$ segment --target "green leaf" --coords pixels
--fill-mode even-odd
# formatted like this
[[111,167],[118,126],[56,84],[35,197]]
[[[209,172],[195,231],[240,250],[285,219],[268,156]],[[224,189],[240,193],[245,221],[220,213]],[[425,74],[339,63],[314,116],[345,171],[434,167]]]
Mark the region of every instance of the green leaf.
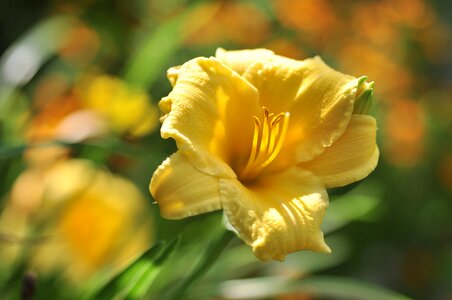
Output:
[[322,225],[322,229],[325,234],[336,230],[353,221],[361,219],[371,212],[380,203],[380,199],[376,197],[361,195],[345,195],[335,199],[331,202],[326,214]]
[[268,298],[284,294],[307,295],[317,298],[324,298],[360,300],[406,300],[411,299],[381,286],[355,279],[330,276],[312,276],[296,280],[280,277],[267,277],[239,280],[235,280],[224,282],[220,288],[219,295],[222,299],[257,299]]
[[197,280],[206,273],[218,258],[223,251],[227,245],[236,235],[232,232],[226,229],[218,239],[212,242],[203,254],[201,260],[196,267],[192,272],[178,288],[171,294],[171,299],[182,299],[188,288]]
[[195,4],[194,6],[175,17],[159,25],[138,44],[137,48],[126,65],[123,78],[129,83],[134,86],[145,89],[151,86],[162,73],[167,66],[171,58],[173,58],[180,47],[184,39],[191,33],[195,31],[214,16],[215,9],[203,16],[203,18],[197,20],[197,24],[189,28],[185,27],[186,21],[193,16],[193,11],[198,7]]
[[222,281],[233,278],[238,278],[242,277],[246,274],[259,274],[271,279],[267,287],[273,288],[272,285],[283,287],[289,283],[288,279],[298,278],[307,274],[324,270],[338,265],[346,260],[350,255],[350,243],[345,237],[337,235],[327,237],[326,242],[333,250],[331,254],[326,254],[309,251],[301,251],[293,253],[287,256],[283,262],[274,261],[263,264],[253,255],[250,247],[246,245],[242,244],[227,251],[222,257],[209,271],[202,279],[202,281],[194,287],[190,294],[193,299],[211,299],[218,294],[218,288]]
[[105,285],[104,285],[100,291],[90,298],[95,299],[139,299],[143,298],[159,273],[163,264],[174,250],[178,247],[181,238],[177,238],[167,243],[159,243],[147,251],[134,262]]

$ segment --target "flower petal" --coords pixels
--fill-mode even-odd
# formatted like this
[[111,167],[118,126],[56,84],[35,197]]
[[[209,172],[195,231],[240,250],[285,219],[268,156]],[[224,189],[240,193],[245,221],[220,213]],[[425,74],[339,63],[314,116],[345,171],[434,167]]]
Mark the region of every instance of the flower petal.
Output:
[[254,183],[246,186],[234,179],[220,179],[220,193],[223,209],[231,225],[238,231],[241,238],[252,247],[256,256],[263,261],[272,260],[283,260],[287,254],[304,249],[308,249],[323,252],[331,252],[325,243],[320,227],[325,210],[328,205],[328,197],[325,189],[321,181],[310,173],[298,168],[291,168],[285,172],[263,177]]
[[314,159],[308,162],[302,163],[299,166],[319,176],[328,188],[343,186],[365,178],[373,171],[377,164],[379,155],[379,151],[376,142],[376,121],[373,117],[365,115],[352,115],[349,125],[345,132],[332,146],[328,148],[320,155]]
[[282,112],[286,112],[295,100],[299,89],[304,79],[305,71],[305,64],[301,61],[296,60],[275,55],[265,60],[255,60],[255,62],[249,65],[243,75],[243,77],[258,89],[260,97],[259,102],[260,106],[266,107],[272,112],[276,114]]
[[227,51],[221,48],[218,48],[215,57],[224,64],[226,65],[239,74],[242,75],[248,67],[254,63],[261,61],[264,62],[271,59],[275,56],[273,51],[265,49],[239,50],[231,51]]
[[353,110],[354,101],[360,87],[365,84],[365,77],[357,78],[337,72],[329,67],[318,57],[299,61],[275,55],[265,62],[257,62],[248,67],[243,77],[258,89],[260,96],[260,105],[267,107],[272,113],[290,112],[290,122],[284,147],[285,155],[280,155],[266,171],[271,172],[283,169],[298,162],[310,160],[322,152],[342,135],[346,128]]
[[155,172],[151,180],[150,187],[150,191],[154,198],[160,206],[161,215],[166,218],[173,219],[177,219],[221,209],[221,204],[218,189],[218,179],[214,177],[201,172],[194,167],[181,152],[177,152],[166,159],[158,168]]
[[357,78],[337,72],[326,65],[319,57],[304,60],[304,71],[303,80],[294,102],[289,109],[291,116],[291,124],[289,125],[288,140],[289,143],[296,143],[297,147],[296,153],[297,161],[305,161],[309,160],[323,152],[325,148],[331,146],[344,132],[347,126],[353,111],[353,107],[359,86],[363,82],[362,78]]
[[237,163],[231,160],[244,157],[248,154],[252,141],[254,126],[253,116],[260,113],[257,90],[245,80],[214,58],[196,58],[186,63],[179,68],[172,68],[170,76],[175,89],[159,103],[164,116],[160,119],[164,122],[161,129],[162,138],[175,138],[179,150],[183,151],[192,164],[202,171],[211,175],[227,177],[236,177],[230,166]]

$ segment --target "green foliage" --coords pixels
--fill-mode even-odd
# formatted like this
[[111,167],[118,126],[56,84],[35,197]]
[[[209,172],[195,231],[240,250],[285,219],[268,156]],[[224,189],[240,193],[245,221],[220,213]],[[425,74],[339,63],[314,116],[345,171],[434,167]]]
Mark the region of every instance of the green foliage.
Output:
[[[324,24],[320,21],[311,28],[296,28],[305,24],[282,18],[276,1],[224,1],[202,14],[196,12],[212,1],[94,1],[42,1],[48,12],[12,43],[3,44],[0,67],[0,216],[5,209],[16,180],[27,167],[24,155],[31,146],[65,146],[73,157],[87,159],[133,181],[151,203],[148,186],[152,172],[161,161],[175,150],[174,142],[162,141],[157,131],[139,140],[114,135],[78,142],[49,141],[32,144],[24,138],[31,118],[40,109],[35,99],[41,88],[41,81],[59,73],[68,81],[62,94],[68,95],[75,81],[93,71],[114,73],[130,85],[152,92],[151,99],[156,103],[159,96],[168,94],[170,87],[165,77],[167,69],[195,56],[210,56],[218,45],[232,49],[260,47],[292,46],[301,51],[301,58],[308,53],[319,54],[345,69],[353,67],[343,58],[358,44],[374,52],[368,58],[360,47],[351,60],[360,66],[359,72],[369,69],[375,77],[383,73],[387,78],[369,78],[377,82],[376,92],[372,83],[355,100],[354,114],[368,114],[371,105],[377,105],[381,157],[378,169],[364,182],[329,190],[330,204],[321,227],[333,252],[329,255],[303,251],[288,255],[284,262],[261,263],[252,254],[251,249],[221,224],[222,213],[213,213],[180,221],[162,220],[156,205],[150,207],[149,218],[153,219],[155,244],[117,274],[101,274],[77,283],[69,282],[62,275],[35,272],[33,263],[21,255],[12,263],[0,264],[0,299],[20,299],[28,279],[34,278],[31,299],[235,299],[277,299],[289,295],[325,299],[400,300],[409,299],[398,291],[417,299],[444,299],[450,296],[451,259],[449,249],[451,221],[450,150],[450,98],[447,93],[450,81],[450,66],[442,60],[440,49],[451,49],[440,35],[450,27],[441,25],[441,12],[451,11],[446,1],[420,2],[431,15],[425,23],[407,21],[411,15],[401,10],[387,18],[376,17],[371,27],[360,24],[372,13],[393,9],[390,1],[380,1],[376,11],[374,1],[361,1],[359,7],[352,2],[326,7],[338,14],[327,20],[340,20],[340,13],[346,19],[319,35],[309,29],[320,30]],[[233,15],[231,24],[220,29],[221,42],[212,44],[196,44],[194,36],[211,38],[210,28],[218,30],[219,13],[231,4],[235,2],[252,6],[263,12],[271,31],[262,42],[254,45],[226,39],[231,33],[238,35],[249,32],[238,24],[244,20]],[[91,60],[75,63],[62,57],[60,49],[81,21],[100,47]],[[388,122],[392,105],[409,97],[421,110],[420,125],[410,127],[410,118],[416,111],[411,109],[395,123]],[[397,164],[404,158],[403,143],[394,143],[396,137],[407,143],[421,135],[419,161],[412,165]],[[22,246],[27,254],[36,248],[20,243],[31,234],[26,232],[11,241],[6,233],[0,232],[0,257],[13,244]],[[11,5],[1,13],[10,15],[26,9],[26,5]],[[73,43],[83,49],[86,30]],[[389,63],[370,70],[374,60]],[[43,99],[50,102],[54,94],[48,93]],[[6,31],[15,24],[2,24]],[[371,40],[373,32],[380,40]],[[390,20],[382,25],[380,19]],[[386,46],[393,39],[394,44]]]
[[180,238],[177,238],[167,243],[160,242],[147,251],[125,269],[108,282],[97,292],[87,297],[89,299],[114,299],[118,300],[123,299],[141,299],[145,296],[153,282],[161,270],[162,266],[178,246],[180,242]]
[[206,250],[203,254],[201,260],[196,267],[188,277],[184,280],[180,286],[176,288],[173,294],[170,294],[170,299],[182,299],[188,288],[197,280],[205,274],[208,270],[215,262],[231,240],[235,235],[229,231],[225,231],[218,239],[213,241]]
[[332,200],[328,209],[328,213],[325,217],[324,221],[322,225],[322,230],[326,233],[332,232],[356,220],[361,220],[372,211],[374,210],[381,201],[380,199],[375,197],[364,195],[345,194]]
[[148,88],[152,86],[158,78],[165,72],[165,68],[170,60],[174,57],[181,47],[182,42],[193,32],[197,30],[203,23],[211,18],[211,16],[205,16],[196,26],[188,28],[184,27],[184,23],[193,15],[192,11],[198,7],[195,5],[176,17],[158,25],[138,43],[137,47],[126,65],[123,77],[126,81],[135,86],[143,88]]

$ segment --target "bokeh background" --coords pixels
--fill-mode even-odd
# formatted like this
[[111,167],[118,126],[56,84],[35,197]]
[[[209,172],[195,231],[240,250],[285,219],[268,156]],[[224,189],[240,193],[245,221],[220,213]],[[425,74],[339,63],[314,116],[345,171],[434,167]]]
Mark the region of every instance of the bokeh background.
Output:
[[[121,299],[177,299],[170,289],[180,290],[179,299],[404,299],[452,299],[452,37],[451,33],[452,3],[446,0],[260,0],[249,1],[129,0],[38,1],[20,0],[1,0],[0,8],[0,299],[7,299],[97,299],[112,299],[115,293]],[[174,143],[160,139],[157,102],[171,90],[165,70],[197,56],[212,56],[218,46],[227,49],[268,48],[282,55],[297,59],[320,55],[328,64],[341,71],[356,76],[366,75],[376,84],[372,112],[378,121],[378,136],[381,155],[378,168],[364,181],[347,188],[330,190],[331,204],[323,227],[334,254],[327,255],[302,252],[290,255],[284,263],[259,263],[238,238],[224,243],[221,212],[179,221],[162,220],[148,192],[148,184],[154,170],[175,148]]]

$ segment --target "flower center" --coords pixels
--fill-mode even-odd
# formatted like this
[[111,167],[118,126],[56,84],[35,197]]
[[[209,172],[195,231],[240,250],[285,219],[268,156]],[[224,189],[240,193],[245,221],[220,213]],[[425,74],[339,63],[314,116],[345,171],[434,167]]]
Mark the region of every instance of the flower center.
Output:
[[253,116],[254,120],[254,131],[252,145],[250,155],[247,163],[243,171],[239,173],[241,179],[251,179],[258,175],[260,171],[270,164],[277,156],[281,150],[283,144],[286,136],[289,120],[289,114],[288,112],[276,114],[270,113],[266,107],[262,107],[264,115],[262,123],[256,116]]

